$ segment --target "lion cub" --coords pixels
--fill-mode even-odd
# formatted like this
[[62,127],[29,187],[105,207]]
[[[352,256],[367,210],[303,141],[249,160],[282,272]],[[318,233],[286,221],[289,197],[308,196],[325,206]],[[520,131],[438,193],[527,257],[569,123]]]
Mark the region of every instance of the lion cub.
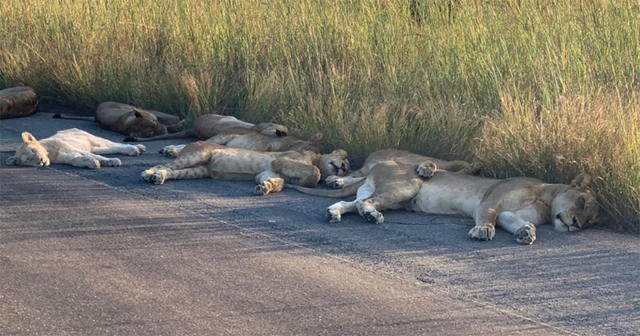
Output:
[[315,187],[319,181],[330,175],[343,176],[349,172],[349,162],[347,158],[347,153],[343,150],[336,150],[329,154],[319,154],[309,151],[265,152],[254,151],[237,148],[231,148],[206,142],[200,141],[188,145],[181,151],[176,160],[168,164],[150,168],[141,173],[142,180],[150,183],[163,184],[166,180],[175,179],[191,179],[208,177],[225,180],[255,180],[257,185],[253,194],[262,195],[281,191],[286,183],[307,187]]
[[39,141],[31,134],[27,132],[22,133],[23,144],[19,145],[14,156],[9,157],[6,161],[6,165],[19,165],[41,167],[50,165],[50,163],[67,164],[77,167],[97,169],[102,165],[115,167],[122,164],[120,159],[103,157],[102,154],[123,154],[133,156],[141,155],[147,148],[142,145],[132,145],[116,143],[93,135],[87,132],[75,128],[59,131],[54,135]]

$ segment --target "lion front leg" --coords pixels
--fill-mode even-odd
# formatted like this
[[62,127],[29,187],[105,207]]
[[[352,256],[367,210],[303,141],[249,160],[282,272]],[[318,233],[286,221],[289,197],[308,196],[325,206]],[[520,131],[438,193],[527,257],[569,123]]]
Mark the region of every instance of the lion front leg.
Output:
[[536,226],[532,223],[524,220],[514,213],[509,211],[505,211],[500,213],[497,219],[497,225],[503,229],[515,235],[516,241],[521,244],[529,245],[534,243],[536,239]]
[[120,154],[132,156],[138,156],[142,154],[146,151],[146,146],[138,144],[139,145],[133,145],[114,143],[108,147],[92,147],[91,152],[94,154],[102,155],[115,154]]
[[209,171],[206,166],[202,165],[197,167],[183,169],[171,170],[165,169],[161,169],[155,170],[152,174],[145,171],[146,175],[143,179],[146,182],[155,184],[159,185],[163,183],[168,180],[189,179],[196,179],[200,178],[209,177]]
[[327,177],[324,182],[328,187],[336,189],[341,189],[360,182],[365,179],[368,172],[369,171],[365,172],[364,168],[359,170],[352,172],[346,176],[342,176],[332,175]]
[[255,180],[257,184],[254,190],[254,195],[264,196],[270,193],[276,192],[280,192],[284,188],[285,182],[283,178],[275,172],[271,171],[266,171],[261,173],[256,176]]
[[470,238],[480,240],[488,241],[492,240],[495,236],[495,225],[497,217],[500,211],[497,204],[491,203],[482,203],[476,210],[474,217],[476,225],[470,230],[468,234]]

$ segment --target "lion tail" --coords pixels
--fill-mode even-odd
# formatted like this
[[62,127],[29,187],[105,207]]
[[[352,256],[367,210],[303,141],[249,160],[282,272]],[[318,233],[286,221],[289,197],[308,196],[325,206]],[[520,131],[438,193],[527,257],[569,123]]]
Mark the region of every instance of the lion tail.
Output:
[[324,197],[337,198],[341,198],[356,195],[358,188],[362,186],[366,181],[364,178],[363,180],[342,189],[319,189],[302,187],[297,185],[287,184],[286,183],[285,188],[294,189],[305,194]]
[[90,121],[95,121],[95,117],[89,116],[75,116],[57,113],[52,116],[52,118],[59,119],[75,120]]

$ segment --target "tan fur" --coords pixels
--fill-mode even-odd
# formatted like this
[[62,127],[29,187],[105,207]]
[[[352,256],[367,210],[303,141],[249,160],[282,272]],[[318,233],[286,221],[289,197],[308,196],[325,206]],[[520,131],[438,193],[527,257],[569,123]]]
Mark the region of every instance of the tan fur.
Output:
[[[514,234],[518,243],[531,245],[536,239],[536,225],[553,224],[557,231],[577,231],[592,225],[597,221],[599,207],[587,186],[592,178],[587,174],[579,174],[571,185],[559,184],[548,184],[536,179],[528,178],[515,178],[500,180],[479,177],[466,174],[439,170],[428,179],[419,171],[433,162],[428,161],[418,166],[402,164],[391,161],[386,161],[373,166],[364,183],[357,191],[357,199],[352,202],[339,202],[327,208],[327,214],[331,222],[339,222],[343,213],[357,212],[367,220],[376,223],[382,223],[384,218],[380,211],[390,209],[400,209],[435,214],[460,215],[474,218],[476,225],[468,232],[471,238],[481,240],[490,240],[494,238],[496,224],[505,230]],[[296,189],[308,194],[311,190],[295,187]],[[336,196],[343,196],[340,190],[335,190]]]
[[[307,141],[301,140],[291,136],[278,137],[274,137],[255,132],[240,134],[220,134],[209,139],[206,142],[219,145],[224,145],[231,148],[238,148],[259,151],[273,152],[296,151],[311,151],[317,153],[322,151],[321,139],[323,134],[316,134]],[[170,145],[163,148],[160,153],[168,157],[175,158],[186,145]]]
[[101,165],[108,166],[121,166],[121,161],[117,158],[106,158],[99,154],[122,154],[134,156],[143,154],[146,148],[142,145],[131,145],[115,143],[105,139],[97,137],[87,132],[74,128],[61,131],[52,136],[39,141],[31,134],[27,132],[22,133],[23,143],[19,145],[14,156],[9,157],[6,162],[7,165],[19,165],[40,167],[52,164],[67,164],[79,167],[98,169]]
[[206,114],[196,118],[188,129],[176,133],[143,138],[139,137],[126,138],[124,142],[133,141],[153,141],[171,139],[196,138],[201,140],[205,140],[220,135],[240,135],[252,133],[262,134],[266,137],[287,137],[288,130],[285,126],[272,123],[265,123],[253,124],[238,119],[232,116],[228,116],[216,114]]
[[374,166],[381,162],[391,161],[402,164],[417,166],[426,161],[430,161],[437,165],[439,169],[441,169],[453,172],[461,171],[465,173],[474,175],[480,172],[478,168],[464,161],[447,161],[412,153],[404,150],[388,149],[384,149],[375,152],[369,155],[365,161],[361,169],[352,172],[348,175],[344,177],[330,176],[327,180],[327,186],[338,189],[347,187],[351,185],[365,180],[366,177]]
[[176,132],[182,127],[179,117],[158,111],[140,109],[133,106],[116,102],[104,102],[98,106],[95,117],[82,117],[59,114],[54,115],[54,118],[95,121],[98,123],[101,128],[123,134],[132,137],[153,137],[167,134],[169,132]]
[[255,179],[257,183],[255,194],[261,195],[281,191],[285,183],[289,183],[307,187],[315,187],[319,181],[330,175],[343,175],[349,172],[349,165],[346,152],[339,150],[323,155],[308,151],[262,152],[236,148],[231,148],[206,142],[200,141],[188,145],[181,151],[176,160],[168,164],[150,168],[141,173],[142,179],[147,182],[161,184],[170,179],[181,179],[202,178],[208,176],[216,179],[233,180],[248,180]]

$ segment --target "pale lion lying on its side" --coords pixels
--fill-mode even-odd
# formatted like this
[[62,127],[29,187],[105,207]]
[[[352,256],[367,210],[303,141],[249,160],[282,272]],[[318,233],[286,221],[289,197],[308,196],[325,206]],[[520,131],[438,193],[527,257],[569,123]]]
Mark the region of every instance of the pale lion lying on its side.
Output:
[[335,203],[327,209],[327,216],[331,222],[338,222],[343,214],[356,211],[369,222],[382,223],[384,218],[380,211],[390,209],[402,209],[433,214],[463,215],[474,218],[475,226],[469,232],[469,237],[480,240],[490,240],[494,238],[496,224],[503,229],[514,234],[518,243],[531,245],[536,239],[536,226],[552,223],[557,231],[577,231],[593,225],[597,220],[600,208],[588,187],[591,177],[587,174],[579,174],[570,185],[560,184],[549,184],[533,178],[515,178],[499,180],[440,170],[435,173],[436,165],[429,161],[417,166],[386,161],[372,167],[365,183],[356,190],[358,184],[342,190],[315,190],[293,186],[292,188],[308,194],[333,197],[342,197],[358,193],[355,201]]
[[14,156],[9,157],[6,161],[6,165],[19,165],[40,167],[52,164],[67,164],[78,167],[97,169],[102,165],[115,167],[121,165],[121,160],[117,158],[107,158],[100,155],[105,154],[122,154],[134,156],[141,155],[147,149],[142,145],[131,145],[116,143],[93,135],[87,132],[75,128],[60,131],[52,136],[39,141],[31,134],[27,132],[22,133],[23,144],[19,145]]
[[307,187],[315,187],[319,181],[330,175],[341,176],[349,172],[349,163],[346,152],[342,150],[337,150],[329,154],[319,154],[309,151],[265,152],[260,152],[236,148],[231,148],[206,142],[201,141],[187,145],[181,152],[177,159],[171,163],[150,168],[141,173],[142,179],[147,182],[161,184],[170,179],[191,179],[208,177],[225,180],[255,180],[257,185],[253,194],[262,195],[281,191],[285,183],[293,184]]
[[464,161],[447,161],[412,153],[404,150],[388,149],[383,149],[370,154],[366,159],[361,169],[352,172],[346,176],[342,177],[336,176],[329,176],[326,181],[329,187],[338,189],[348,187],[355,184],[362,183],[370,172],[373,167],[379,163],[387,161],[392,161],[399,164],[418,165],[423,162],[430,161],[434,163],[441,169],[453,172],[461,171],[461,172],[474,175],[478,173],[479,169]]

